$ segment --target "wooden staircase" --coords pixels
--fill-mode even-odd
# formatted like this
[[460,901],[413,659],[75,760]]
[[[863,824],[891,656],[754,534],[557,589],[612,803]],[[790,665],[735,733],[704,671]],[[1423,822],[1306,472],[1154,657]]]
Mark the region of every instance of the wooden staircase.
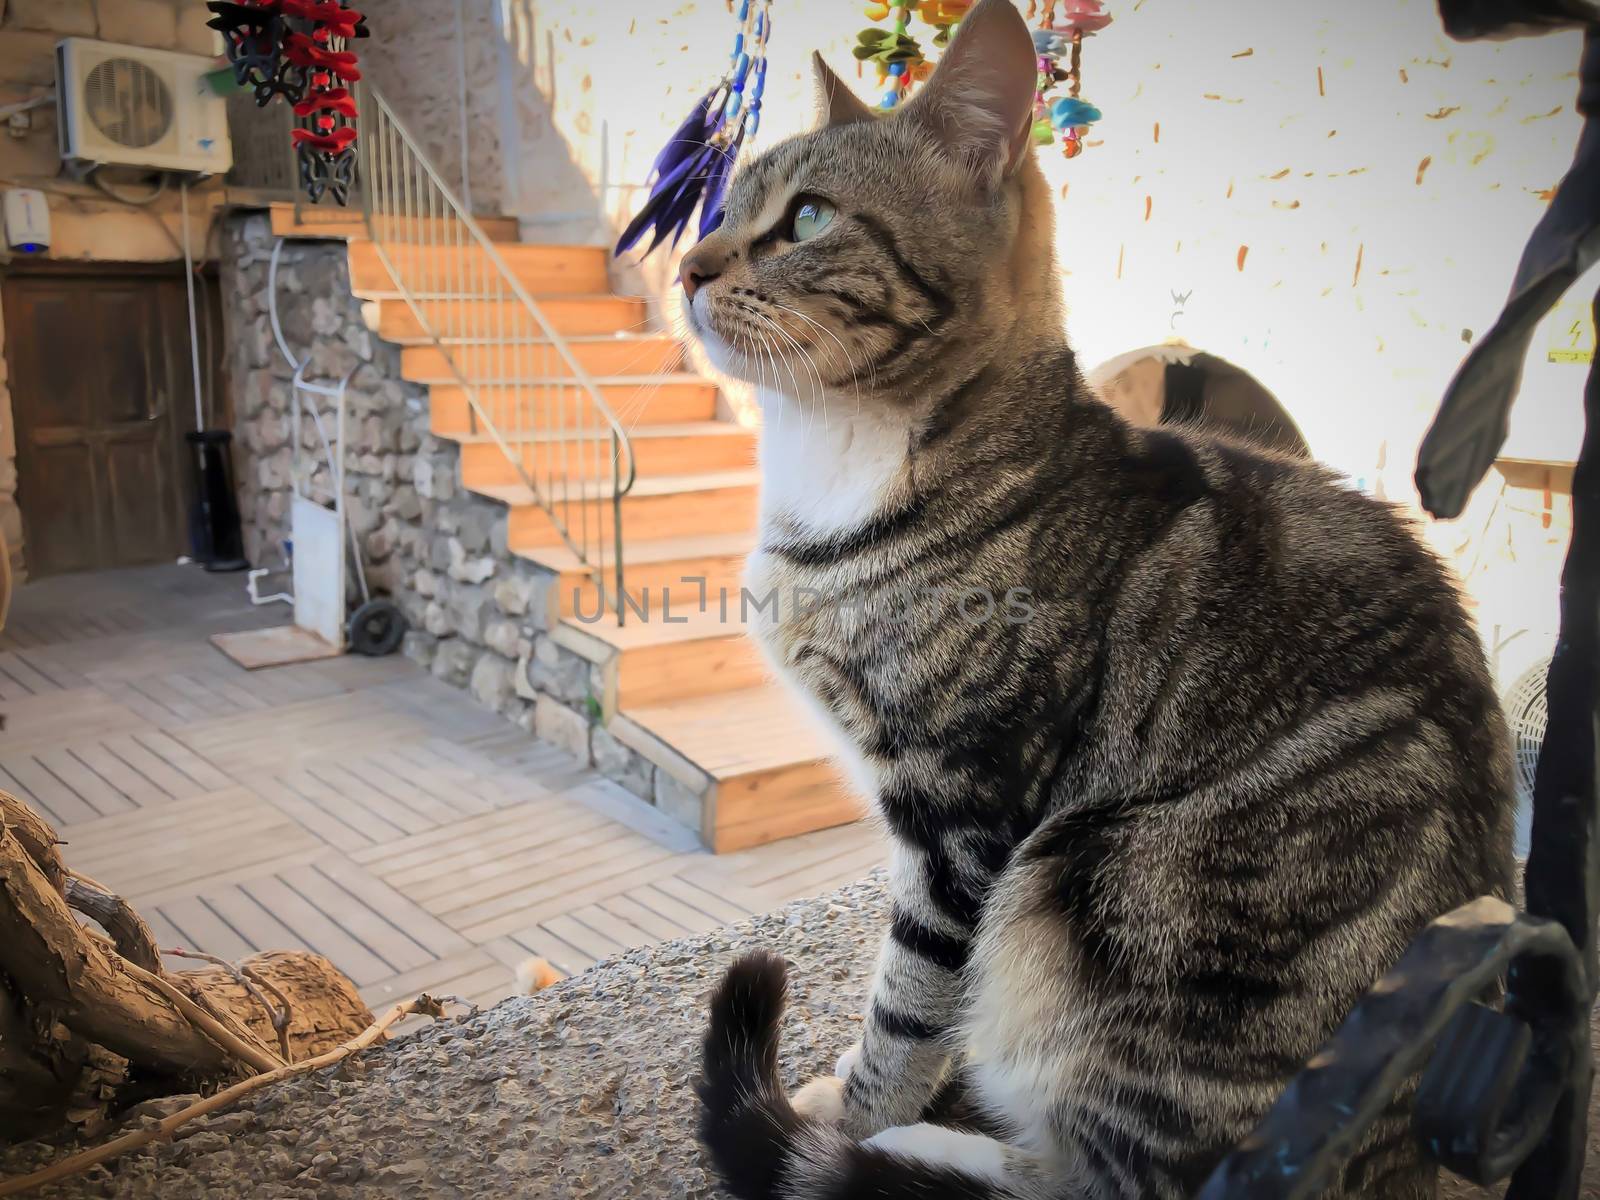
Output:
[[[375,332],[402,347],[403,377],[429,386],[432,433],[460,443],[462,485],[507,507],[509,549],[553,573],[553,639],[600,668],[601,694],[593,697],[609,733],[676,783],[671,811],[688,820],[683,797],[698,797],[699,834],[717,852],[731,851],[858,819],[860,805],[829,764],[823,743],[796,704],[770,680],[740,620],[740,569],[756,535],[755,432],[718,416],[716,384],[684,370],[681,349],[669,335],[647,331],[645,302],[610,292],[606,248],[520,244],[513,220],[479,221],[505,260],[589,373],[631,437],[639,478],[622,502],[626,591],[647,611],[618,626],[612,613],[594,621],[599,601],[592,576],[566,544],[499,443],[476,425],[455,371],[465,374],[483,401],[499,382],[528,382],[528,363],[554,360],[495,339],[501,303],[453,296],[445,285],[417,299],[434,327],[482,329],[485,336],[458,340],[441,353],[400,293],[360,220],[345,214],[301,213],[285,204],[272,212],[275,234],[347,240],[352,290],[375,304]],[[585,447],[553,436],[501,431],[528,474],[539,479]],[[593,495],[597,523],[610,497]],[[425,274],[429,249],[404,249],[421,259]]]

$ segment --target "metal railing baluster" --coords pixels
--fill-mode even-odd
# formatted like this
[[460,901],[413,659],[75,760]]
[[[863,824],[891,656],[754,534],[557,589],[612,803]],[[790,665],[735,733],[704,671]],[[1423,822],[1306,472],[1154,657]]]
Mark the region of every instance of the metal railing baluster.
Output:
[[376,90],[363,83],[360,108],[363,140],[363,210],[371,242],[421,329],[466,400],[469,430],[490,437],[603,595],[612,574],[618,602],[623,589],[622,497],[634,486],[635,466],[631,441],[588,369]]

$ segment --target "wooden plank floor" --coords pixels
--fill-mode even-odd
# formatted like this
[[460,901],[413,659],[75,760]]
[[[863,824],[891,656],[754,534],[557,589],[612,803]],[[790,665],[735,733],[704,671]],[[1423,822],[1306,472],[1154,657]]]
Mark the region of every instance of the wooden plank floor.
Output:
[[347,972],[375,1008],[429,989],[488,1005],[511,993],[515,967],[536,953],[570,974],[629,948],[708,930],[860,877],[884,859],[880,837],[864,824],[831,829],[732,855],[711,856],[684,829],[563,752],[530,737],[401,658],[342,658],[246,673],[208,643],[209,634],[285,623],[286,607],[251,608],[239,576],[208,576],[193,567],[163,567],[53,578],[21,588],[0,642],[0,787],[22,797],[58,828],[68,864],[133,900],[166,948],[191,948],[234,959],[264,949],[304,947],[326,955]]

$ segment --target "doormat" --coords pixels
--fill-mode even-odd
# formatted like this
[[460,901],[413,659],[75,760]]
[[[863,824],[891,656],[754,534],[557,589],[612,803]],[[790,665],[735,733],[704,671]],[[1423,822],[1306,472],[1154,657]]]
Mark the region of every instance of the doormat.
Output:
[[338,657],[342,651],[315,634],[298,626],[291,625],[246,631],[211,635],[210,642],[247,671],[302,662]]

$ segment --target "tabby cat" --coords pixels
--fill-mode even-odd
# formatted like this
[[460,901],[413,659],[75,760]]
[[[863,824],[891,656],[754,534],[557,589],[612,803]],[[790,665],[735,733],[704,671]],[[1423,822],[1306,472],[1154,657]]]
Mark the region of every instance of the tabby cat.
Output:
[[[714,998],[704,1060],[702,1137],[733,1194],[744,1198],[1187,1197],[1255,1122],[1358,998],[1432,917],[1510,882],[1512,790],[1507,734],[1474,633],[1443,570],[1392,512],[1308,462],[1174,428],[1135,429],[1092,397],[1062,332],[1049,191],[1031,153],[1034,54],[1026,24],[1007,0],[979,0],[930,81],[893,115],[875,116],[818,62],[826,122],[753,160],[732,186],[723,222],[682,263],[687,320],[716,364],[756,385],[764,405],[762,539],[746,570],[769,659],[837,737],[841,757],[892,836],[891,916],[858,1049],[789,1099],[778,1082],[776,1050],[785,967],[766,954],[738,962]],[[1402,1096],[1331,1185],[1329,1197],[1431,1196],[1434,1176],[1415,1152]],[[942,1088],[962,1084],[997,1138],[921,1120]]]

